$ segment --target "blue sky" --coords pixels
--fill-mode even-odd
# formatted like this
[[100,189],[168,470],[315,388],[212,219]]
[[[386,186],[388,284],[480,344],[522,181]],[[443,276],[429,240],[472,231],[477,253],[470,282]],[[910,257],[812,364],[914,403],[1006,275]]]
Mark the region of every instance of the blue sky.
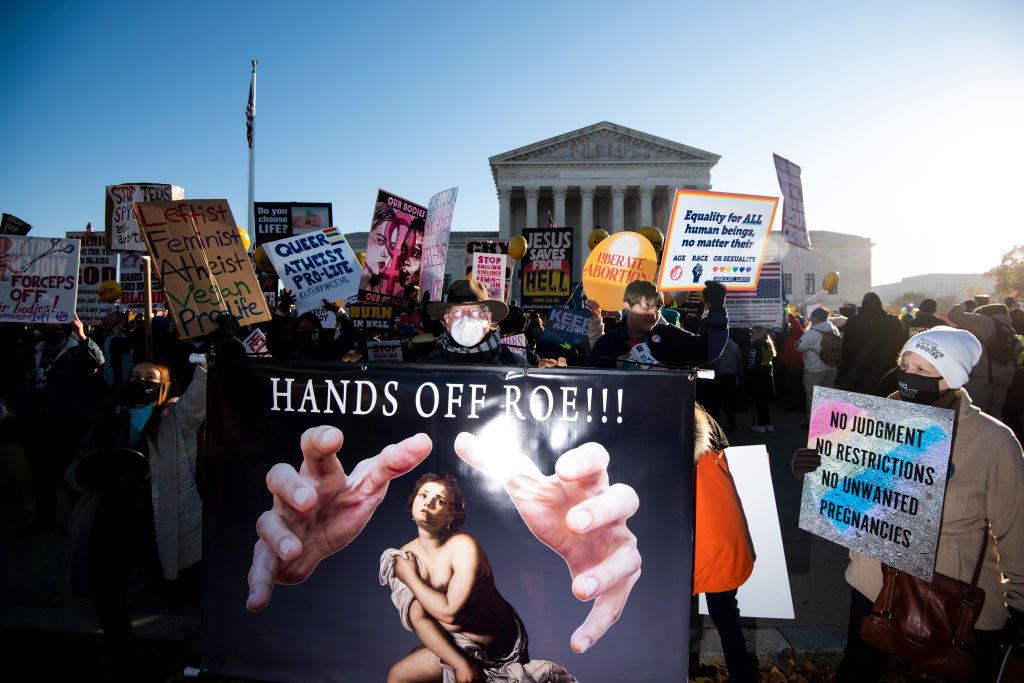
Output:
[[605,119],[722,155],[711,179],[717,190],[778,195],[772,152],[802,165],[808,226],[868,236],[874,241],[873,283],[926,272],[981,272],[996,264],[1013,243],[1024,243],[1024,221],[1016,210],[1024,175],[1024,2],[793,3],[451,2],[357,5],[352,3],[44,2],[4,3],[0,9],[0,154],[0,210],[20,216],[45,236],[102,224],[104,185],[130,181],[174,182],[190,197],[228,197],[239,223],[245,223],[247,167],[244,120],[251,57],[259,58],[256,198],[260,201],[332,201],[336,224],[348,231],[366,229],[378,186],[424,203],[433,193],[458,184],[455,229],[496,228],[497,202],[487,157]]

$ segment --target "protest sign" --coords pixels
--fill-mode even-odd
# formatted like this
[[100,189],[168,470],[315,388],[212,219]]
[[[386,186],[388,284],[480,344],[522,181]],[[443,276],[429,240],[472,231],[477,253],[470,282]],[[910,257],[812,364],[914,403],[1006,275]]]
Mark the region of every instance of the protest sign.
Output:
[[105,247],[106,243],[104,234],[100,232],[73,231],[65,233],[68,239],[76,239],[80,241],[79,280],[75,312],[84,323],[93,324],[101,322],[106,315],[115,311],[116,303],[102,300],[99,289],[102,282],[118,280],[118,256]]
[[146,246],[143,240],[136,217],[131,209],[134,202],[176,201],[184,199],[184,189],[178,186],[167,184],[137,183],[127,183],[106,187],[105,216],[105,233],[108,248],[115,252],[133,252],[146,253]]
[[[131,310],[138,313],[144,312],[146,304],[145,283],[145,256],[141,254],[121,254],[119,258],[119,276],[118,281],[122,289],[122,293],[117,303],[124,309]],[[154,311],[166,311],[165,295],[155,268],[151,271],[151,286],[153,307]]]
[[535,307],[544,308],[554,305],[563,304],[570,294],[573,271],[573,229],[569,227],[525,229],[521,232],[528,244],[528,250],[522,260],[521,281],[521,295],[522,305],[527,308]]
[[395,330],[396,310],[393,306],[386,306],[355,303],[347,306],[347,312],[356,330],[371,330],[383,332],[391,332]]
[[905,572],[927,580],[932,578],[952,442],[954,411],[832,389],[818,386],[814,388],[808,444],[821,455],[822,467],[805,475],[799,527],[805,530],[879,560]]
[[589,323],[592,316],[589,311],[560,306],[553,306],[549,311],[544,331],[540,338],[558,345],[568,344],[574,346],[589,338]]
[[626,288],[630,282],[640,279],[648,280],[652,278],[657,267],[657,255],[649,240],[640,234],[632,232],[618,233],[603,240],[592,250],[585,263],[582,278],[583,288],[588,298],[597,301],[602,309],[611,310],[620,310],[623,305],[623,296]]
[[241,326],[269,320],[271,316],[227,201],[222,199],[200,199],[191,201],[143,202],[134,205],[135,214],[164,291],[173,322],[183,338],[191,339],[219,329],[217,319],[223,312],[232,315]]
[[500,342],[513,353],[520,357],[525,359],[527,356],[527,341],[525,333],[503,336]]
[[71,323],[74,319],[78,282],[80,244],[78,240],[55,238],[36,238],[24,236],[0,235],[0,321],[31,323]]
[[367,354],[367,359],[372,362],[401,362],[403,359],[402,346],[402,342],[398,340],[378,341],[372,340],[366,342]]
[[422,260],[420,280],[420,298],[425,293],[429,293],[431,301],[442,300],[445,270],[452,218],[459,188],[455,187],[433,195],[428,203],[423,242]]
[[359,283],[359,301],[370,304],[389,305],[404,309],[414,308],[419,300],[417,296],[421,265],[425,223],[427,208],[379,189],[367,241],[364,263]]
[[330,301],[346,300],[358,292],[360,268],[353,249],[337,228],[331,227],[268,243],[263,246],[284,286],[296,296],[296,312],[300,314],[320,306],[324,298]]
[[28,234],[32,227],[30,224],[10,214],[4,213],[0,215],[0,234],[4,234],[24,236]]
[[333,225],[331,203],[291,202],[254,202],[254,215],[255,225],[254,238],[257,245],[319,230]]
[[[558,664],[581,681],[661,682],[686,680],[688,631],[692,556],[692,462],[679,457],[679,444],[692,443],[693,385],[669,373],[595,373],[566,370],[508,374],[508,368],[397,365],[382,368],[276,361],[219,359],[210,376],[203,546],[202,665],[211,675],[281,681],[316,680],[380,681],[422,641],[401,625],[402,581],[391,578],[387,551],[418,537],[418,526],[409,516],[425,520],[425,506],[406,508],[418,478],[427,473],[451,473],[452,506],[465,513],[458,539],[471,543],[480,571],[472,575],[471,593],[481,597],[454,616],[457,624],[473,618],[478,633],[507,635],[499,656],[530,639],[528,659]],[[256,521],[272,505],[264,477],[277,462],[298,468],[303,461],[298,441],[305,430],[322,424],[335,425],[345,436],[338,457],[346,473],[380,472],[366,461],[388,446],[420,433],[431,443],[422,463],[380,490],[379,504],[349,543],[321,561],[306,581],[275,587],[266,610],[246,612],[245,580],[252,563]],[[608,593],[589,603],[573,596],[571,572],[548,534],[563,527],[569,507],[595,496],[615,484],[617,496],[635,492],[640,506],[628,522],[628,533],[634,535],[644,570],[633,585],[618,584],[622,610]],[[554,463],[567,452],[581,447],[605,460],[607,478],[587,490],[562,487]],[[636,556],[618,535],[584,549],[578,541],[600,529],[565,539],[580,552],[572,557],[574,573],[596,565],[617,547],[634,560],[620,564],[619,575],[630,583]],[[581,653],[571,651],[570,639],[596,604],[597,616],[609,609],[608,630]],[[478,470],[456,454],[456,436],[462,450],[475,441]],[[517,508],[504,487],[514,484],[518,502],[536,492],[533,506]],[[435,587],[443,591],[447,579],[437,576]],[[242,590],[217,590],[242,581]],[[637,434],[644,434],[644,448],[637,449]],[[539,674],[534,680],[563,680]]]
[[[771,475],[769,455],[764,445],[726,448],[726,454],[730,473],[743,508],[756,558],[752,574],[739,588],[736,597],[743,617],[793,619],[794,612],[789,578]],[[700,594],[700,614],[709,614],[705,596]]]
[[659,273],[656,281],[659,291],[702,290],[706,281],[711,280],[725,284],[729,291],[755,290],[779,198],[772,197],[679,189],[676,193]]
[[320,306],[309,310],[308,312],[315,316],[321,325],[322,329],[329,331],[333,335],[337,322],[337,315],[323,306]]
[[243,347],[245,348],[247,355],[256,356],[270,356],[266,337],[260,328],[253,328],[252,332],[242,340]]
[[486,287],[489,298],[505,302],[506,296],[505,279],[507,256],[502,254],[495,254],[475,253],[471,277],[477,280]]
[[736,327],[744,327],[763,326],[770,329],[784,327],[785,315],[784,311],[782,277],[782,262],[764,262],[757,284],[756,290],[748,291],[733,291],[730,287],[726,297],[726,307],[728,312],[730,325]]
[[810,239],[807,231],[802,191],[801,170],[799,166],[777,155],[773,154],[774,161],[780,187],[784,200],[784,206],[782,226],[782,238],[786,242],[802,248],[811,249]]

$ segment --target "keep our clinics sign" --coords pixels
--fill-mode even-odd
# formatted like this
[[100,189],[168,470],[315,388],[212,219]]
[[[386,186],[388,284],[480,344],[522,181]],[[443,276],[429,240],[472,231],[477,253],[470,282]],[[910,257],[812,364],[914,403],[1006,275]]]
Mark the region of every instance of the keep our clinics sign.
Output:
[[779,198],[773,197],[680,189],[676,192],[657,283],[659,291],[703,290],[705,281],[712,280],[724,284],[730,291],[751,290],[756,288]]
[[199,199],[186,201],[135,203],[134,208],[136,217],[163,288],[172,320],[183,338],[191,339],[218,329],[217,319],[221,313],[229,313],[243,326],[271,319],[270,312],[241,239],[227,201],[222,199]]
[[0,321],[31,323],[70,323],[74,319],[79,276],[80,243],[77,239],[43,238],[9,235],[2,235],[0,239]]
[[879,560],[906,573],[928,580],[932,578],[952,443],[955,411],[815,386],[807,447],[816,449],[822,459],[820,468],[804,476],[799,528]]
[[[557,663],[580,681],[660,682],[686,680],[688,634],[692,556],[692,462],[679,456],[680,444],[692,443],[693,385],[674,374],[579,371],[516,371],[506,367],[331,364],[221,359],[211,371],[204,498],[202,648],[202,665],[214,675],[284,681],[383,681],[389,669],[422,643],[415,633],[404,628],[391,586],[381,585],[382,553],[416,538],[418,529],[405,505],[418,478],[425,473],[449,473],[457,479],[465,498],[465,533],[474,539],[491,571],[484,574],[518,615],[529,638],[529,658]],[[265,481],[268,469],[283,461],[298,469],[303,459],[298,443],[305,429],[330,424],[345,434],[338,456],[344,471],[356,477],[382,449],[421,432],[429,437],[432,448],[420,465],[393,480],[364,528],[348,544],[322,560],[305,582],[275,586],[268,606],[257,614],[246,611],[246,578],[252,562],[257,520],[273,503]],[[607,450],[607,477],[585,496],[618,484],[633,487],[640,506],[627,523],[642,560],[642,573],[630,589],[619,619],[582,654],[572,651],[569,640],[591,612],[607,602],[577,600],[567,564],[525,520],[557,528],[575,501],[559,487],[555,464],[565,453],[591,443]],[[473,465],[456,454],[456,438],[465,431],[476,437],[484,462]],[[533,516],[512,504],[511,481],[540,493]],[[487,611],[480,626],[488,632],[505,624],[499,611]],[[598,559],[584,552],[575,560],[584,566]]]

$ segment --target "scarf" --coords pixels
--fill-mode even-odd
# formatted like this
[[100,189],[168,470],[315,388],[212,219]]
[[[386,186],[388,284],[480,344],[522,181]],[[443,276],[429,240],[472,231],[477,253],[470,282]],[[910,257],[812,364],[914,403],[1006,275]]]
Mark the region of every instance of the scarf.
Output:
[[499,334],[491,332],[480,343],[473,347],[465,347],[458,344],[446,333],[437,340],[448,362],[455,364],[501,364],[501,346]]

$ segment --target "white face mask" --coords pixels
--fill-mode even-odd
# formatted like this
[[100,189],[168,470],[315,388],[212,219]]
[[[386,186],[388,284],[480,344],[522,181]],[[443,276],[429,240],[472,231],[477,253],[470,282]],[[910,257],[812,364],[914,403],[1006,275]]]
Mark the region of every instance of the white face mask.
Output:
[[474,319],[470,317],[464,317],[453,324],[450,331],[451,336],[455,342],[464,347],[472,347],[477,345],[483,340],[487,333],[490,325],[487,321]]

